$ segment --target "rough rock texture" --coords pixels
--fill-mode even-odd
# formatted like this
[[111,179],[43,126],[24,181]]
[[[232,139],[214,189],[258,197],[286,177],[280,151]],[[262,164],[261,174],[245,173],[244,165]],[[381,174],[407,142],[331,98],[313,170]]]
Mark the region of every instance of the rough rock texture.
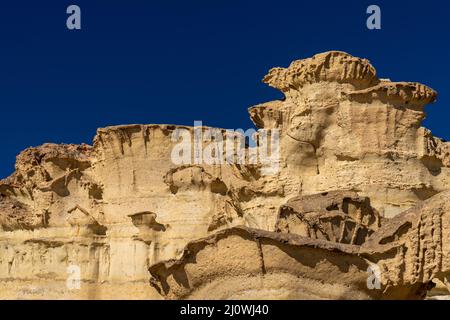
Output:
[[323,239],[328,241],[351,244],[363,244],[367,238],[369,236],[380,227],[380,222],[381,218],[377,211],[370,206],[370,200],[366,197],[360,197],[354,192],[324,192],[324,193],[306,196],[299,196],[289,200],[286,204],[281,206],[277,221],[275,228],[276,232],[292,233],[306,237],[316,239]]
[[[285,99],[260,104],[249,109],[250,116],[257,127],[280,132],[279,171],[263,175],[264,164],[175,164],[170,155],[180,142],[171,137],[177,129],[184,129],[194,136],[199,128],[170,125],[126,125],[99,129],[92,146],[47,144],[23,151],[17,158],[15,174],[0,182],[0,298],[74,298],[78,299],[141,298],[423,298],[433,279],[447,284],[449,267],[448,194],[450,183],[450,144],[432,135],[421,123],[425,116],[424,107],[435,100],[437,94],[425,85],[379,79],[373,66],[368,61],[335,50],[293,62],[289,68],[273,68],[262,81],[284,93]],[[81,289],[67,287],[68,266],[80,267]],[[380,268],[380,288],[368,289],[368,266]],[[211,141],[205,133],[209,128],[201,127],[202,147],[210,147]],[[215,130],[225,138],[228,134],[224,129]]]
[[[243,227],[237,227],[220,231],[212,236],[188,243],[181,259],[158,263],[149,268],[153,277],[151,283],[163,294],[169,298],[184,299],[203,299],[208,297],[214,299],[258,299],[270,297],[284,299],[424,299],[428,289],[433,287],[432,279],[438,279],[447,284],[450,279],[450,191],[445,191],[389,220],[361,245],[347,244],[289,233],[264,231]],[[380,288],[371,288],[367,285],[368,279],[367,268],[375,265],[380,268]]]

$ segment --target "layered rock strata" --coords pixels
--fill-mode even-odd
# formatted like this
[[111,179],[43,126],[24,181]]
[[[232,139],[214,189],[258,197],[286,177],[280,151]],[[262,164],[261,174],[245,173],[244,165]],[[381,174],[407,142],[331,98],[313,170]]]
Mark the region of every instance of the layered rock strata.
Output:
[[[279,136],[279,157],[269,164],[276,164],[276,170],[264,171],[268,163],[210,162],[204,161],[176,162],[173,155],[180,147],[180,131],[192,138],[199,137],[203,151],[216,142],[218,137],[228,142],[230,133],[223,129],[169,125],[126,125],[99,129],[92,145],[63,145],[47,144],[23,151],[17,158],[15,173],[0,182],[0,298],[59,298],[82,299],[129,298],[141,299],[184,298],[423,298],[435,278],[446,284],[448,268],[448,191],[450,184],[450,145],[420,125],[425,116],[424,107],[436,99],[436,92],[422,84],[380,79],[369,62],[343,52],[331,51],[293,62],[289,67],[271,69],[262,81],[282,92],[286,98],[250,107],[249,112],[255,126]],[[380,268],[379,288],[368,289],[369,266]],[[72,270],[79,270],[80,287],[73,288],[69,282],[78,275]],[[257,146],[245,146],[245,152],[248,156]],[[211,139],[210,130],[216,132],[216,139]],[[242,135],[236,134],[233,139],[242,140]]]

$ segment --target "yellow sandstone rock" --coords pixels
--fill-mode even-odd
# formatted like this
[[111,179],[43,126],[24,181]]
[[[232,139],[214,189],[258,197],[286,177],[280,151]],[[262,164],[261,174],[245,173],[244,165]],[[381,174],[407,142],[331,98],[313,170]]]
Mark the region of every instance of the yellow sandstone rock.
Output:
[[[263,170],[267,164],[230,162],[216,164],[204,162],[180,163],[173,160],[173,153],[181,145],[175,134],[181,130],[194,138],[200,129],[201,147],[208,148],[214,142],[208,135],[211,129],[171,125],[125,125],[99,129],[92,146],[47,144],[23,151],[17,158],[15,173],[0,182],[0,299],[64,299],[259,298],[275,299],[318,298],[344,299],[423,298],[435,278],[446,284],[449,271],[449,229],[450,145],[421,126],[425,106],[436,99],[436,92],[422,84],[379,79],[373,66],[367,61],[342,52],[331,51],[293,62],[288,68],[273,68],[262,81],[284,93],[286,99],[259,104],[248,110],[256,127],[279,134],[279,159],[270,163],[277,169],[266,175]],[[221,128],[216,130],[224,142],[230,133]],[[79,289],[67,284],[78,276],[81,283]],[[79,275],[68,273],[72,265],[80,269]],[[245,151],[249,154],[258,146],[248,146]]]

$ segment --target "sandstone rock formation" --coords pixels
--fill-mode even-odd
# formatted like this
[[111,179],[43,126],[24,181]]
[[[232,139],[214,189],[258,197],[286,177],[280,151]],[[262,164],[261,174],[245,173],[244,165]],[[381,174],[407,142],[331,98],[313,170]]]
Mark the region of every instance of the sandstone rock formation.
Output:
[[[332,51],[294,62],[288,68],[271,69],[263,82],[282,91],[286,99],[260,104],[248,109],[254,124],[272,134],[279,134],[280,158],[266,163],[247,163],[173,162],[173,151],[180,147],[179,130],[199,139],[204,150],[218,142],[210,136],[211,129],[228,144],[229,132],[223,129],[169,125],[128,125],[99,129],[92,145],[45,145],[23,151],[17,158],[15,173],[0,182],[0,298],[32,299],[37,298],[101,299],[108,298],[287,298],[412,299],[423,298],[435,279],[447,284],[450,270],[448,198],[450,183],[450,144],[432,135],[421,123],[425,116],[424,107],[435,100],[436,92],[422,84],[379,79],[370,62],[342,52]],[[81,286],[75,289],[67,284],[75,275],[68,273],[71,266],[79,267]],[[375,285],[369,286],[370,268],[376,274]],[[276,164],[277,169],[267,174],[265,167]],[[246,146],[247,156],[259,146]],[[237,133],[233,139],[243,139]]]
[[[323,239],[284,232],[273,232],[243,227],[236,227],[220,231],[208,237],[188,243],[181,259],[157,263],[150,267],[151,283],[165,296],[172,299],[263,299],[269,297],[279,299],[424,299],[428,290],[434,287],[432,279],[438,279],[448,285],[450,278],[450,217],[449,191],[445,191],[402,213],[392,219],[386,219],[381,227],[362,244],[343,244],[333,237]],[[337,235],[356,230],[348,227],[347,221],[336,219],[339,232],[329,233]],[[367,272],[369,268],[379,273],[379,287],[371,287]],[[321,212],[328,219],[328,212]],[[371,218],[377,219],[375,212]]]

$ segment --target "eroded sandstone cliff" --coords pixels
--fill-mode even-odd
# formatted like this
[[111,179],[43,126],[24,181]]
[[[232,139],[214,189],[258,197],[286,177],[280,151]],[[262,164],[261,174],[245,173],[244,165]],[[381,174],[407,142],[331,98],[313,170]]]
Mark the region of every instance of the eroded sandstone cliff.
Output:
[[[435,278],[445,282],[448,270],[448,191],[450,184],[450,144],[432,135],[421,123],[425,116],[424,107],[436,99],[436,93],[425,85],[379,79],[373,66],[368,61],[335,50],[293,62],[288,68],[273,68],[262,81],[284,92],[285,99],[260,104],[248,110],[256,127],[279,132],[280,157],[275,172],[263,174],[263,164],[210,163],[175,164],[172,151],[180,144],[173,132],[183,130],[195,136],[199,128],[171,125],[127,125],[99,129],[92,145],[63,145],[47,144],[23,151],[17,158],[15,174],[0,182],[0,298],[168,298],[422,298]],[[374,290],[367,289],[367,267],[377,265],[381,270],[381,288]],[[71,265],[79,267],[82,287],[74,289],[67,285]],[[206,147],[214,142],[204,132],[211,129],[203,126],[200,130],[201,144]],[[218,129],[221,135],[227,136],[227,130]]]

